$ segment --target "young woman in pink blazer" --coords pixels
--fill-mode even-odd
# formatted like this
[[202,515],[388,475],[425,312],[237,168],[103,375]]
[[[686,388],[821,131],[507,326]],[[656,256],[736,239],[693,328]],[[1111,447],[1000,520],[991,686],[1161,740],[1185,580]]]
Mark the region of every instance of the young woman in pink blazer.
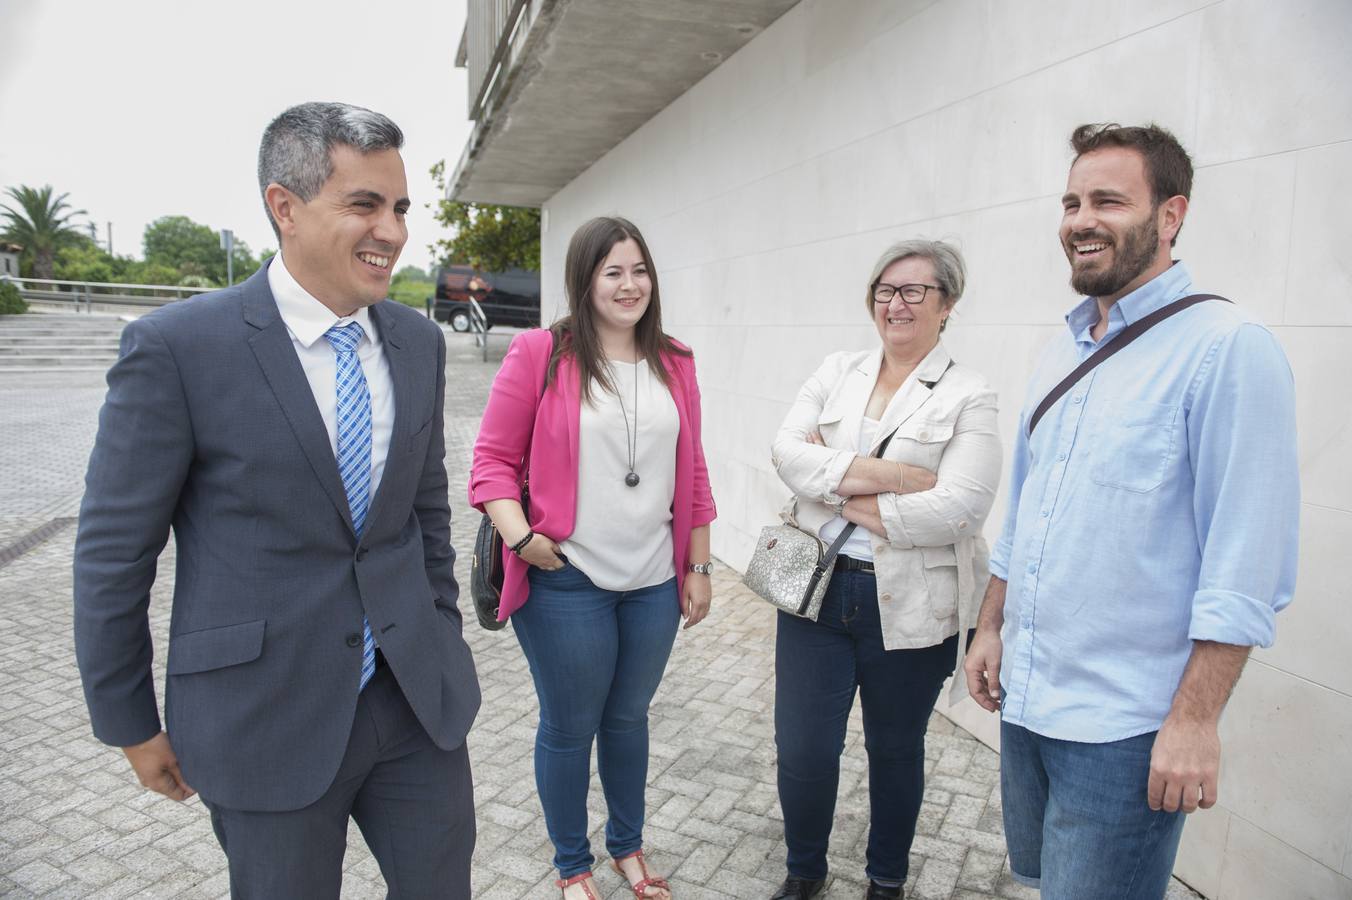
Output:
[[629,882],[636,898],[671,900],[668,884],[647,872],[641,848],[648,755],[648,709],[663,673],[681,616],[688,628],[706,617],[711,599],[708,524],[716,517],[700,439],[700,399],[691,350],[662,332],[658,284],[650,253],[638,229],[623,218],[593,218],[578,229],[570,242],[564,271],[569,314],[550,328],[527,331],[514,339],[495,380],[476,443],[469,487],[470,503],[490,516],[507,546],[500,616],[510,617],[532,673],[541,710],[535,749],[536,779],[565,900],[595,900],[586,806],[592,741],[596,740],[599,773],[609,810],[605,841],[614,866]]

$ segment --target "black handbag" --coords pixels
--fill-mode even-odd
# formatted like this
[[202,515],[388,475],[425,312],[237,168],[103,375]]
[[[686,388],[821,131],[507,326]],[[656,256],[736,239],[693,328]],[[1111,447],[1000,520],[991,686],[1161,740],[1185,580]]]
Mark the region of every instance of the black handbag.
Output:
[[[492,631],[500,630],[506,626],[506,620],[499,621],[499,612],[504,576],[504,566],[503,562],[504,542],[486,512],[482,517],[475,540],[473,556],[471,560],[470,591],[478,621],[483,628]],[[521,503],[523,511],[529,520],[529,498],[528,487],[522,488]]]

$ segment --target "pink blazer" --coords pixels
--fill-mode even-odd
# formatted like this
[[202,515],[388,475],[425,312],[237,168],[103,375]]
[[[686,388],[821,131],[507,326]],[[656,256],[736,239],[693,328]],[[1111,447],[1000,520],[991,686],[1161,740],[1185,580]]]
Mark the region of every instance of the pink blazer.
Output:
[[[486,502],[503,498],[520,499],[523,460],[530,480],[530,528],[558,542],[570,537],[574,528],[577,496],[579,429],[581,401],[577,368],[569,356],[562,359],[550,389],[540,394],[552,348],[550,332],[535,328],[514,338],[495,378],[474,448],[468,491],[470,504],[482,512]],[[700,396],[692,358],[669,354],[664,357],[680,424],[676,448],[676,467],[672,517],[674,561],[679,594],[686,572],[691,529],[710,523],[716,516],[700,436]],[[527,564],[504,548],[504,581],[499,616],[504,621],[528,599]]]

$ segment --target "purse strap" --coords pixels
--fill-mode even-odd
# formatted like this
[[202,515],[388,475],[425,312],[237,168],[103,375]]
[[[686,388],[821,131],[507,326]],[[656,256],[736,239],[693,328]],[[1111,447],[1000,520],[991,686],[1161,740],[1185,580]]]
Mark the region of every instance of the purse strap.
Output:
[[1227,298],[1212,294],[1192,294],[1167,304],[1123,329],[1113,339],[1088,357],[1049,392],[1038,405],[1029,420],[1028,433],[1030,437],[1037,424],[1057,401],[1090,371],[1124,348],[1155,325],[1176,314],[1196,304],[1213,299],[1231,303]]

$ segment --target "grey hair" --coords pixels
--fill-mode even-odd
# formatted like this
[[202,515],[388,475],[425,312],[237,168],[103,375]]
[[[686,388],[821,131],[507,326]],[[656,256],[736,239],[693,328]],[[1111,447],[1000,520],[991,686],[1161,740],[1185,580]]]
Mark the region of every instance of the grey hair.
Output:
[[[904,259],[915,257],[930,261],[935,271],[935,276],[950,309],[956,304],[965,290],[966,268],[963,256],[956,246],[947,242],[924,239],[911,239],[898,242],[888,247],[880,256],[871,273],[866,290],[866,305],[871,319],[874,313],[873,286],[880,278],[884,270],[894,263]],[[946,319],[939,328],[942,333],[947,323]]]
[[[336,145],[347,145],[363,153],[402,148],[404,137],[399,127],[386,116],[358,106],[331,102],[308,102],[291,107],[276,117],[265,130],[259,151],[258,170],[259,186],[266,206],[266,191],[269,184],[277,183],[307,202],[315,197],[333,172],[331,152]],[[280,234],[269,209],[269,220],[280,239]]]

